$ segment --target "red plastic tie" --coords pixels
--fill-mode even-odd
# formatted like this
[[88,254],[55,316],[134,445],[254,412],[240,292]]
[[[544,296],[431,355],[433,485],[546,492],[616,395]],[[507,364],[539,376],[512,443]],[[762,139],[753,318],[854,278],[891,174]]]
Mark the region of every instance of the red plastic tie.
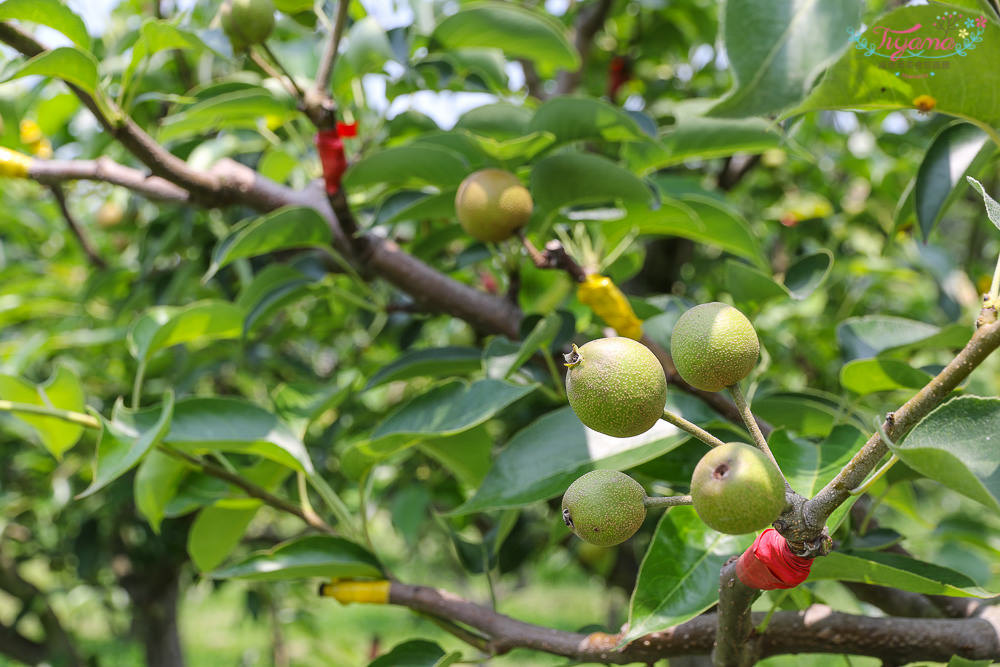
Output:
[[353,138],[357,136],[357,123],[346,123],[337,121],[336,126],[337,133],[344,138]]
[[808,577],[813,560],[796,555],[791,550],[786,540],[774,528],[769,528],[759,535],[754,542],[741,556],[736,564],[736,574],[740,581],[750,587],[762,590],[784,589],[793,588],[802,583]]
[[342,177],[347,168],[347,162],[344,151],[343,142],[337,128],[329,130],[317,131],[316,144],[322,167],[326,190],[328,194],[335,194],[340,190]]

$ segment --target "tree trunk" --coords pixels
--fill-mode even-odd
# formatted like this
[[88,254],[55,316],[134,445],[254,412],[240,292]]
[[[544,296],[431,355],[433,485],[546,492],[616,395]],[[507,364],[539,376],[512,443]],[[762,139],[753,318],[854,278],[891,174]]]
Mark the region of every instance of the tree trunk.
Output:
[[177,610],[180,594],[179,567],[162,564],[160,568],[148,570],[139,569],[140,573],[128,575],[120,580],[132,600],[132,630],[134,637],[143,644],[147,667],[184,667],[185,663],[179,630]]

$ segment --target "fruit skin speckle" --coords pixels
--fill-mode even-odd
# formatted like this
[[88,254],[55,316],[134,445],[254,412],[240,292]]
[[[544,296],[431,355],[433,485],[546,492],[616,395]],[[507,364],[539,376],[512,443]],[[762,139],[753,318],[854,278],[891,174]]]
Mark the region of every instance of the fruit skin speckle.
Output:
[[759,354],[759,342],[753,326],[743,313],[731,306],[718,302],[713,302],[693,307],[682,315],[673,329],[671,341],[671,355],[681,377],[692,386],[707,391],[719,391],[744,379],[756,365]]
[[564,495],[562,503],[564,521],[576,535],[585,541],[598,546],[612,546],[628,540],[641,526],[646,516],[644,501],[646,496],[642,486],[626,474],[612,470],[596,470],[585,474],[572,483]]
[[479,240],[496,242],[506,239],[529,221],[533,208],[531,194],[514,174],[500,169],[484,169],[472,173],[462,181],[456,194],[455,204],[457,216],[462,227],[471,236]]
[[623,438],[638,435],[650,429],[662,415],[666,398],[666,380],[661,364],[649,349],[637,341],[622,337],[610,337],[591,341],[567,355],[566,393],[571,407],[583,424],[594,430],[611,436]]
[[786,506],[784,482],[780,472],[760,450],[747,444],[734,442],[719,446],[709,451],[698,463],[692,476],[691,491],[694,509],[701,519],[712,529],[726,534],[744,534],[766,528],[779,516]]

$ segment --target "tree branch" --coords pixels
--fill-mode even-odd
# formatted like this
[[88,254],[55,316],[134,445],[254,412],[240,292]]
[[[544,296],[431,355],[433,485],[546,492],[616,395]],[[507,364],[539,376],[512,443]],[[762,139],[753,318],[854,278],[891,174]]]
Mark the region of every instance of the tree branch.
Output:
[[63,191],[59,184],[50,185],[50,190],[52,193],[67,225],[79,244],[84,253],[92,265],[102,270],[107,268],[107,264],[97,251],[90,239],[77,222],[70,211]]
[[581,58],[580,66],[574,71],[560,71],[557,76],[556,95],[564,95],[573,91],[578,87],[587,64],[594,38],[599,30],[603,27],[614,0],[596,0],[593,4],[582,7],[577,17],[574,38],[574,44]]
[[190,203],[190,195],[186,190],[162,178],[150,175],[140,170],[121,165],[104,156],[95,160],[49,160],[33,159],[30,166],[28,176],[43,185],[54,186],[66,181],[81,180],[103,182],[121,186],[153,200],[181,203]]
[[753,664],[757,658],[753,652],[756,647],[747,641],[753,629],[750,607],[761,591],[746,585],[736,576],[736,557],[721,568],[717,627],[715,635],[715,646],[713,652],[713,663],[718,667],[742,667]]
[[[758,657],[801,652],[865,655],[898,662],[917,660],[948,661],[952,655],[975,659],[1000,660],[1000,610],[991,607],[986,617],[969,619],[909,619],[865,617],[836,612],[823,605],[815,605],[805,610],[777,612],[772,616],[765,632],[753,639]],[[651,663],[664,658],[686,655],[703,655],[712,651],[718,619],[715,614],[705,614],[675,627],[640,638],[621,649],[615,648],[622,636],[602,633],[584,634],[556,630],[522,622],[438,589],[392,582],[389,603],[453,620],[476,630],[490,638],[489,647],[498,655],[519,647],[548,652],[582,662],[625,664],[636,662]],[[763,623],[765,615],[757,612],[748,618],[750,627]]]
[[[1000,322],[978,328],[968,343],[942,371],[901,407],[887,418],[881,429],[894,441],[901,438],[924,417],[937,406],[977,367],[1000,345]],[[835,478],[801,507],[801,526],[790,526],[786,538],[806,541],[818,535],[830,514],[850,496],[850,491],[860,485],[887,453],[889,449],[876,432]]]
[[333,29],[328,36],[324,48],[317,71],[313,87],[307,95],[307,104],[312,100],[320,100],[328,96],[328,90],[344,29],[346,22],[349,0],[339,0]]

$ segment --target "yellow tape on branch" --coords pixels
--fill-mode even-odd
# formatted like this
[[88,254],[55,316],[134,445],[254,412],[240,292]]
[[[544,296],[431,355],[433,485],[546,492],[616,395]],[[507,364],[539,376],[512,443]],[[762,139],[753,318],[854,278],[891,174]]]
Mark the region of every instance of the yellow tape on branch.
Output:
[[0,147],[0,177],[15,178],[25,178],[28,176],[30,167],[32,160],[30,156],[8,149]]
[[376,604],[384,604],[388,602],[391,582],[387,580],[367,581],[339,581],[335,580],[321,585],[319,591],[320,596],[332,597],[342,604],[348,604],[354,602]]
[[603,321],[616,330],[619,335],[636,340],[642,337],[642,322],[636,315],[624,294],[617,287],[610,278],[592,273],[579,285],[577,293],[578,299],[593,310]]

